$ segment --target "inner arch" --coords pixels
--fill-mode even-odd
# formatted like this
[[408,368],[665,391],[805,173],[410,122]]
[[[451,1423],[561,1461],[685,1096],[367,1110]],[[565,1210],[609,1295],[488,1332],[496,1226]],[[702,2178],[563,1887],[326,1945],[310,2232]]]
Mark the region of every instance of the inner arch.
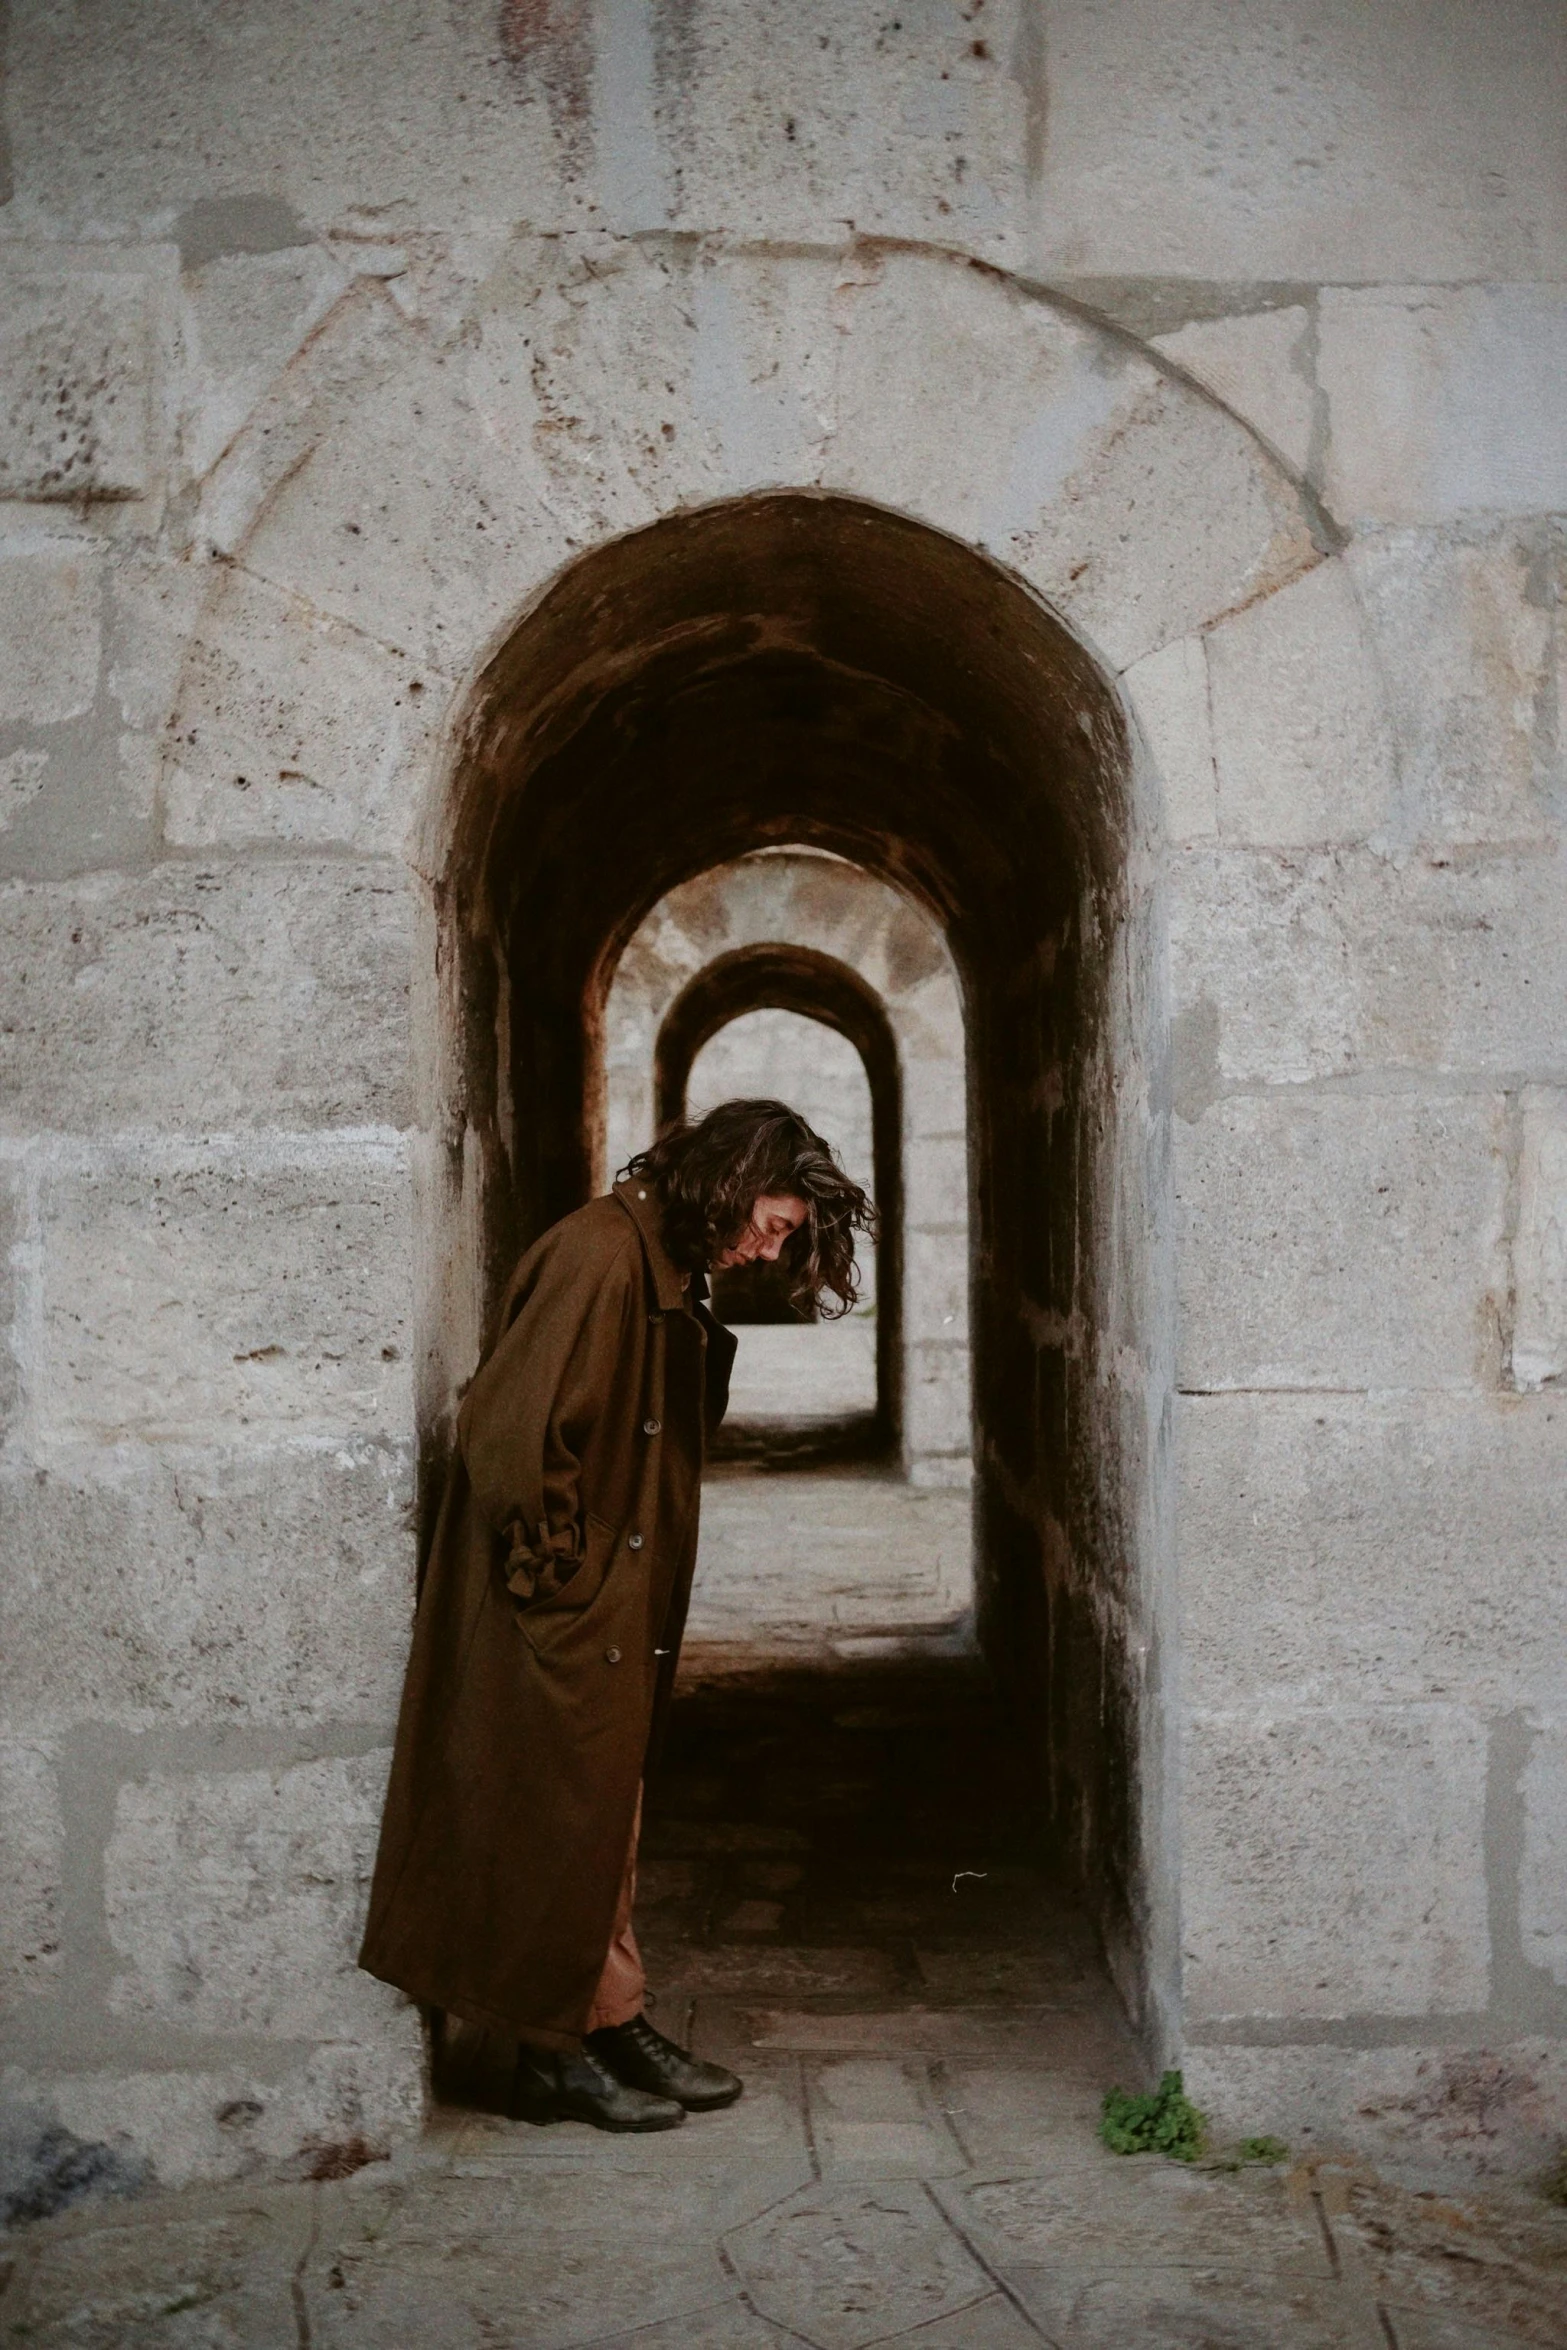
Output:
[[1026,1723],[1057,1827],[1090,1882],[1123,1982],[1139,1997],[1152,1903],[1147,1659],[1159,1652],[1149,1493],[1157,1415],[1133,1372],[1156,1352],[1142,1324],[1158,1136],[1148,1117],[1150,911],[1126,884],[1128,740],[1116,694],[1061,623],[1018,581],[959,541],[852,499],[782,492],[673,516],[579,559],[520,624],[479,682],[458,765],[441,913],[446,1042],[444,1234],[431,1260],[466,1267],[433,1314],[426,1389],[433,1450],[478,1343],[486,1307],[521,1245],[588,1195],[603,1156],[601,1073],[605,995],[623,946],[658,899],[691,874],[768,845],[804,842],[866,867],[917,898],[942,926],[961,979],[968,1039],[978,1623],[995,1671]]

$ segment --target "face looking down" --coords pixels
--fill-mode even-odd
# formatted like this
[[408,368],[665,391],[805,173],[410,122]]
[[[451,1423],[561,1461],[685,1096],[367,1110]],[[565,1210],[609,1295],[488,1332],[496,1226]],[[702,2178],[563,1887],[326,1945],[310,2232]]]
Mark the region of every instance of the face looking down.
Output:
[[786,1242],[808,1217],[807,1203],[794,1195],[764,1195],[755,1199],[749,1220],[733,1243],[719,1255],[714,1269],[725,1270],[758,1261],[776,1262]]

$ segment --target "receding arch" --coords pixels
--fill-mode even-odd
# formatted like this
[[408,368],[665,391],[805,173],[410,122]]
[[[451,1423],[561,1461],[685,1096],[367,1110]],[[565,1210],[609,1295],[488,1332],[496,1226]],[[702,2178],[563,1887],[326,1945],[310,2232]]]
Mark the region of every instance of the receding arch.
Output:
[[895,1450],[901,1443],[903,1235],[902,1088],[896,1041],[885,1007],[862,977],[847,965],[815,949],[768,942],[721,954],[690,980],[668,1008],[654,1045],[654,1096],[659,1124],[683,1114],[691,1069],[704,1045],[731,1021],[755,1009],[785,1009],[834,1029],[854,1046],[864,1064],[871,1097],[874,1185],[882,1222],[878,1274],[876,1426],[868,1432],[871,1450]]
[[[481,678],[462,736],[452,813],[455,853],[438,892],[448,1060],[445,1249],[477,1314],[521,1244],[586,1195],[598,1160],[605,997],[618,956],[652,905],[689,875],[764,846],[806,843],[882,875],[931,911],[955,957],[966,1005],[975,1221],[973,1316],[979,1631],[996,1669],[1032,1721],[1056,1819],[1083,1859],[1129,1988],[1138,1990],[1148,1898],[1140,1861],[1147,1658],[1160,1648],[1150,1556],[1159,1284],[1148,1275],[1159,1145],[1148,1111],[1154,1053],[1150,898],[1127,881],[1131,747],[1117,692],[1063,625],[1021,582],[962,542],[858,500],[791,491],[674,515],[581,557],[521,623]],[[433,1420],[471,1361],[475,1332],[432,1332],[428,1389]]]

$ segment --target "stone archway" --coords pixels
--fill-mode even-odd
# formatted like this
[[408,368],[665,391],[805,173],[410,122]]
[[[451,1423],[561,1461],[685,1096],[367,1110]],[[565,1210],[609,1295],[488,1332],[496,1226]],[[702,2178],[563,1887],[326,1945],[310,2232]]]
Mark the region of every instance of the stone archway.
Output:
[[1147,1083],[1143,958],[1124,878],[1132,745],[1104,677],[1038,601],[975,553],[918,525],[847,500],[781,495],[733,502],[656,525],[574,565],[489,667],[468,739],[468,862],[452,874],[445,950],[468,1068],[469,1144],[493,1285],[530,1235],[587,1196],[594,1181],[607,977],[651,905],[694,871],[766,845],[802,840],[890,878],[929,909],[947,938],[967,1004],[974,1198],[973,1389],[977,1422],[977,1608],[981,1643],[1033,1728],[1061,1832],[1095,1878],[1112,1930],[1125,1935],[1133,1904],[1135,1750],[1141,1727],[1126,1540],[1150,1466],[1098,1366],[1112,1344],[1152,1347],[1140,1322],[1156,1289],[1134,1270],[1149,1222],[1115,1232],[1117,1186],[1137,1186],[1118,1105]]
[[[882,1108],[873,1169],[886,1227],[878,1276],[879,1382],[905,1474],[919,1487],[967,1487],[972,1454],[967,1335],[968,1208],[964,1023],[959,980],[941,933],[925,908],[886,882],[822,853],[780,848],[699,874],[658,902],[615,965],[606,1002],[607,1167],[620,1164],[671,1108],[669,1077],[659,1093],[659,1036],[682,1037],[692,1016],[766,1000],[817,1010],[851,1032]],[[803,950],[830,986],[801,988],[795,960]]]
[[[1205,756],[1189,667],[1196,636],[1322,561],[1309,501],[1246,427],[1158,360],[998,275],[942,254],[875,249],[763,257],[710,246],[523,239],[509,244],[464,310],[433,332],[410,324],[381,290],[360,286],[331,314],[208,480],[199,525],[219,562],[179,689],[158,805],[167,839],[190,850],[296,843],[409,864],[419,926],[414,965],[419,1441],[432,1462],[479,1341],[494,1267],[537,1216],[577,1195],[592,1143],[555,1114],[581,1087],[514,1018],[484,877],[518,847],[516,783],[542,776],[583,714],[573,681],[587,666],[620,709],[698,648],[650,628],[614,552],[659,527],[665,611],[687,610],[701,510],[822,509],[949,549],[957,629],[920,639],[938,676],[961,639],[990,731],[1050,740],[1053,868],[1019,803],[993,814],[988,854],[1039,882],[1040,930],[1018,946],[1018,1000],[1085,984],[1093,1044],[1069,1083],[1047,1048],[1018,1087],[1054,1154],[1051,1197],[1096,1237],[1069,1306],[1047,1218],[1026,1268],[990,1248],[996,1201],[979,1188],[983,1283],[1013,1285],[1014,1328],[975,1334],[998,1383],[1059,1429],[1063,1486],[983,1408],[986,1551],[998,1569],[986,1605],[1021,1611],[1010,1648],[1056,1696],[1058,1798],[1095,1870],[1123,1984],[1166,2048],[1179,2037],[1178,1844],[1169,1803],[1167,1414],[1170,1341],[1158,848],[1164,792],[1189,787]],[[970,941],[984,928],[937,856],[898,851],[894,875]],[[755,595],[756,538],[730,571],[727,610],[761,616],[748,650],[789,661]],[[914,559],[908,579],[884,578],[877,629],[915,620],[932,575]],[[896,743],[899,693],[873,675],[860,707]],[[819,813],[812,836],[882,855],[861,827]],[[755,840],[742,824],[713,823],[704,855],[732,854]],[[978,565],[1010,616],[990,622],[960,556]],[[824,664],[847,711],[854,663]],[[532,898],[537,938],[560,910]],[[788,531],[765,556],[789,572]]]
[[692,1070],[705,1046],[733,1021],[757,1010],[787,1011],[838,1032],[858,1052],[870,1095],[873,1187],[882,1223],[877,1256],[877,1372],[874,1426],[867,1434],[872,1453],[901,1448],[902,1332],[904,1229],[901,1075],[893,1027],[875,993],[853,970],[812,948],[761,944],[719,956],[688,982],[666,1010],[654,1042],[653,1074],[657,1121],[661,1125],[684,1114]]

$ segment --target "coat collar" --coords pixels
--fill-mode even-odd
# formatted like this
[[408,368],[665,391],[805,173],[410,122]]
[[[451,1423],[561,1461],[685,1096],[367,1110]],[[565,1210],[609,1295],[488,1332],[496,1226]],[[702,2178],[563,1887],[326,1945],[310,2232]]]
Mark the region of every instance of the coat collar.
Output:
[[659,1308],[665,1311],[689,1309],[706,1290],[706,1283],[696,1274],[684,1279],[665,1245],[659,1201],[653,1187],[635,1178],[623,1178],[614,1185],[613,1194],[631,1217],[638,1230],[645,1251]]

